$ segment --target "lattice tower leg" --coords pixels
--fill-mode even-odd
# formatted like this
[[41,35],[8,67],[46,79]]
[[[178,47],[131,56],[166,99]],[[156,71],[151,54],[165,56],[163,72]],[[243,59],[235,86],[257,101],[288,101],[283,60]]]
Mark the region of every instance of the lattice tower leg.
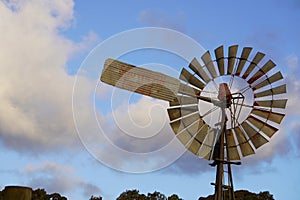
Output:
[[[225,112],[225,108],[222,108],[222,116],[224,120],[223,121],[224,124],[220,136],[216,145],[217,148],[214,150],[218,152],[214,158],[214,162],[217,167],[216,175],[215,190],[214,200],[235,200],[233,184],[232,172],[231,167],[231,163],[235,164],[237,163],[230,162],[228,152],[227,146],[225,145],[226,129],[226,124],[227,120]],[[228,185],[224,185],[225,179],[224,174],[224,165],[226,166],[227,164],[227,172],[226,170],[227,175]],[[226,152],[227,154],[225,158],[225,146],[226,148]]]
[[224,142],[221,141],[224,141],[224,134],[222,133],[219,140],[220,140],[219,145],[220,145],[218,150],[220,150],[219,155],[219,156],[214,162],[218,163],[217,164],[216,178],[215,187],[215,200],[224,200],[223,197],[223,182],[224,168],[222,160],[224,160]]

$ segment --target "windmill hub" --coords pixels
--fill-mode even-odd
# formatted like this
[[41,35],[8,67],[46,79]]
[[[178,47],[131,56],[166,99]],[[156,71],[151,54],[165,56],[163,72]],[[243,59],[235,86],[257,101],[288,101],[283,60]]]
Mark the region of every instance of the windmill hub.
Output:
[[[223,75],[213,79],[206,84],[200,95],[198,103],[198,109],[201,116],[204,116],[203,119],[209,126],[213,128],[217,128],[216,124],[220,122],[221,109],[224,108],[228,120],[226,125],[228,129],[232,129],[236,127],[244,121],[245,121],[250,114],[252,110],[251,106],[243,106],[246,105],[254,105],[254,92],[247,81],[240,77],[235,75]],[[205,101],[205,97],[211,100],[211,102]],[[206,115],[210,110],[213,111]],[[236,118],[232,119],[233,114]]]
[[221,102],[222,107],[225,106],[223,107],[229,108],[231,104],[232,96],[232,95],[229,88],[227,83],[223,83],[219,84],[219,86],[218,98]]

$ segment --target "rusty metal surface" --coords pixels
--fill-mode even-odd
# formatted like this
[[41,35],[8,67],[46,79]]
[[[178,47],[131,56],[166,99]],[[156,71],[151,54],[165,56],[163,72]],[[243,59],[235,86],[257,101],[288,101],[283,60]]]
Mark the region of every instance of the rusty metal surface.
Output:
[[192,124],[185,129],[194,137],[196,136],[196,135],[204,124],[204,121],[203,120],[199,118],[199,119],[196,120],[191,123]]
[[247,121],[244,121],[241,125],[243,128],[245,132],[251,141],[252,144],[254,145],[256,149],[260,147],[264,144],[268,142],[268,140],[263,137],[260,133],[251,126],[250,125]]
[[170,125],[174,133],[177,134],[179,132],[184,128],[181,122],[181,120],[176,120],[178,121],[174,121],[170,123]]
[[235,127],[237,128],[234,128],[234,130],[241,152],[244,157],[255,153],[254,150],[245,136],[242,131],[239,127]]
[[198,113],[194,113],[194,114],[188,116],[181,119],[181,123],[183,124],[185,128],[189,126],[195,122],[199,120],[200,120],[199,114]]
[[201,143],[202,145],[204,142],[204,141],[209,129],[209,126],[206,124],[204,124],[199,130],[196,136],[195,135],[195,139]]
[[264,53],[258,52],[257,52],[255,56],[251,62],[250,63],[242,77],[244,79],[246,79],[250,74],[258,63],[262,60],[265,55]]
[[175,99],[179,89],[180,81],[172,77],[156,72],[138,67],[112,59],[107,59],[105,62],[101,77],[101,81],[119,88],[127,90],[151,97],[169,101],[173,101]]
[[179,133],[176,135],[176,136],[185,147],[186,145],[192,138],[192,137],[187,131],[183,131]]
[[205,133],[201,133],[206,136],[205,137],[201,147],[197,155],[208,160],[210,160],[212,152],[214,147],[214,143],[216,138],[215,130],[209,127],[208,128]]
[[176,118],[179,120],[174,121],[173,120],[170,124],[174,132],[177,133],[181,131],[196,121],[200,119],[199,114],[197,113],[190,115],[184,118]]
[[193,97],[198,97],[200,95],[201,91],[186,84],[184,84],[180,83],[178,93],[186,95]]
[[250,123],[256,127],[259,131],[261,131],[270,138],[274,135],[274,133],[278,131],[278,129],[268,124],[266,123],[268,122],[264,122],[258,119],[253,116],[250,115],[247,119]]
[[203,68],[203,67],[196,58],[194,58],[189,65],[189,68],[193,70],[204,82],[208,83],[211,79],[207,74]]
[[273,95],[281,94],[286,93],[286,85],[284,84],[285,85],[278,86],[274,88],[273,88],[263,91],[256,93],[254,93],[254,97],[257,98],[268,96]]
[[183,117],[190,114],[197,112],[198,114],[198,106],[196,105],[192,106],[184,107],[168,108],[167,112],[168,110],[169,117],[171,121],[172,121],[178,118]]
[[282,72],[278,72],[274,74],[268,78],[258,83],[251,88],[254,90],[256,90],[263,87],[276,82],[282,79],[283,79],[283,77],[281,73]]
[[284,118],[285,114],[272,112],[272,111],[261,110],[256,108],[255,108],[250,112],[253,114],[266,119],[269,120],[270,120],[274,122],[279,124],[279,122],[280,124],[283,118]]
[[194,139],[195,137],[195,135],[202,126],[204,122],[198,117],[194,115],[193,117],[191,116],[188,117],[179,121],[181,121],[181,126],[184,127],[179,129],[181,129],[180,133],[177,134],[177,138],[179,139],[182,144],[186,146],[186,148],[191,148],[195,153],[196,154],[201,145],[198,141]]
[[[176,136],[185,147],[195,154],[206,159],[209,159],[212,147],[212,144],[205,144],[203,147],[202,145],[208,134],[209,130],[209,126],[198,116],[197,120],[195,120],[197,117],[196,118],[191,116],[190,116],[185,119],[182,119],[175,122],[172,122],[171,125],[173,127],[174,132],[178,133]],[[200,148],[201,146],[201,150],[200,152]]]
[[252,48],[250,47],[244,47],[240,58],[239,61],[237,69],[235,73],[235,75],[238,75],[238,77],[241,73],[250,54],[252,50]]
[[230,46],[228,52],[228,58],[227,71],[227,75],[231,75],[233,71],[234,66],[236,58],[237,51],[238,49],[238,45],[232,45],[234,46]]
[[223,46],[221,46],[215,49],[215,51],[216,61],[218,66],[219,72],[221,76],[224,75],[225,71],[224,73],[224,50]]
[[272,100],[256,101],[254,102],[254,106],[265,107],[271,107],[278,108],[282,108],[282,109],[286,107],[287,99],[281,99],[277,100]]
[[240,160],[239,152],[238,151],[236,142],[235,142],[233,133],[232,129],[228,130],[227,129],[225,137],[227,149],[227,152],[228,150],[227,154],[229,158],[229,160]]
[[170,102],[170,104],[169,102],[170,106],[176,106],[183,105],[196,104],[198,103],[198,99],[194,97],[185,96],[181,95],[178,95],[176,99],[175,100]]
[[269,71],[275,67],[277,65],[271,60],[270,60],[264,64],[264,66],[259,69],[248,81],[249,84],[251,84],[260,78],[264,75]]
[[182,70],[179,78],[184,81],[187,82],[200,89],[203,89],[205,86],[205,84],[197,78],[195,77],[189,72],[184,68]]
[[201,58],[209,72],[212,77],[212,78],[216,78],[218,76],[215,68],[214,62],[213,62],[210,54],[208,50],[206,53],[205,52]]
[[197,140],[193,139],[186,147],[187,147],[189,151],[190,151],[194,154],[197,155],[199,150],[201,146],[201,145]]

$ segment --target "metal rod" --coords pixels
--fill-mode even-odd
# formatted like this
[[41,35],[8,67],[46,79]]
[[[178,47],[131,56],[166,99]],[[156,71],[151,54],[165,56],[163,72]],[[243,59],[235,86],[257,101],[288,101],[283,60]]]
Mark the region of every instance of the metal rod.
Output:
[[[229,200],[235,200],[234,191],[233,180],[232,175],[231,164],[234,163],[230,161],[230,157],[228,148],[228,144],[226,144],[226,153],[227,153],[226,157],[227,163],[228,179],[228,187],[229,185],[228,190]],[[237,164],[241,164],[239,161]],[[227,137],[226,133],[225,136],[226,137]]]
[[[215,159],[215,160],[217,163],[216,183],[215,188],[215,200],[223,200],[223,178],[224,168],[223,163]],[[224,160],[224,136],[226,128],[226,124],[227,120],[225,111],[225,107],[221,107],[222,117],[222,122],[224,122],[224,125],[223,125],[221,134],[219,140],[219,154],[217,159],[221,160],[222,161]]]
[[230,198],[228,199],[232,200],[235,200],[234,192],[233,181],[232,175],[231,164],[228,164],[228,170],[229,182],[230,190],[229,194]]

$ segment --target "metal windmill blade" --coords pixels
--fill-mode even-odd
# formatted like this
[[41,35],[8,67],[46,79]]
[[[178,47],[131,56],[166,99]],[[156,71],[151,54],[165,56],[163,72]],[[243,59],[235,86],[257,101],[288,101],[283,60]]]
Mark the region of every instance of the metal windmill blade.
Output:
[[153,97],[159,99],[169,101],[173,101],[176,97],[176,95],[180,85],[180,82],[176,79],[165,75],[161,73],[155,72],[141,68],[125,63],[112,59],[107,59],[104,64],[103,71],[101,77],[101,81],[119,88],[124,89],[141,94]]
[[[101,81],[114,86],[144,95],[163,100],[169,101],[168,113],[170,121],[170,125],[176,136],[187,149],[197,156],[213,161],[212,166],[217,166],[217,172],[215,186],[215,200],[223,200],[224,188],[230,191],[229,196],[234,200],[231,164],[240,164],[239,159],[254,154],[256,150],[268,142],[273,135],[278,131],[278,127],[285,115],[284,111],[287,101],[283,96],[286,92],[286,86],[282,81],[283,77],[280,72],[272,73],[276,65],[271,59],[262,64],[265,54],[258,52],[251,57],[252,47],[244,47],[239,51],[238,45],[232,45],[225,52],[223,45],[215,49],[215,60],[208,51],[201,56],[201,63],[195,57],[186,68],[182,69],[179,79],[111,59],[106,60],[101,77]],[[224,185],[224,166],[227,166],[228,180],[228,185]]]
[[[221,82],[215,79],[225,76],[231,77],[227,84],[234,82],[234,79],[238,79],[239,83],[244,80],[244,87],[234,94],[229,94],[232,96],[230,112],[234,115],[230,117],[234,125],[227,127],[229,137],[226,140],[228,155],[229,160],[240,160],[240,158],[254,153],[254,149],[258,148],[267,142],[278,129],[269,123],[271,121],[279,124],[283,118],[284,114],[271,111],[275,108],[285,109],[287,99],[276,99],[276,95],[287,93],[285,84],[275,86],[271,85],[283,78],[280,72],[273,74],[266,74],[276,66],[272,60],[267,61],[262,67],[257,66],[264,56],[263,52],[257,52],[252,60],[247,60],[252,48],[247,47],[243,48],[241,57],[237,57],[238,45],[228,47],[228,56],[224,57],[224,50],[222,45],[215,50],[216,61],[212,62],[210,53],[206,52],[202,57],[203,61],[206,64],[202,67],[196,58],[190,63],[189,67],[194,73],[187,72],[189,71],[183,68],[181,73],[180,78],[185,84],[185,88],[190,87],[190,93],[185,92],[187,89],[180,88],[177,97],[177,103],[170,102],[169,115],[173,112],[172,107],[181,105],[183,109],[195,103],[197,99],[203,100],[193,92],[196,88],[199,90],[198,95],[205,92],[205,84],[212,82]],[[245,94],[247,90],[251,90],[253,94],[253,101],[252,105],[245,104],[238,100],[245,98]],[[249,108],[247,115],[240,121],[237,110],[243,109],[243,107]],[[212,107],[211,112],[215,112],[218,110]],[[219,93],[220,91],[216,90],[211,92]],[[181,115],[177,115],[178,119],[183,117]],[[221,74],[218,78],[215,74]],[[261,88],[268,88],[263,90],[258,90]],[[180,99],[191,99],[183,101]],[[200,115],[200,119],[205,117]],[[195,140],[197,135],[193,135]],[[202,124],[206,125],[205,120]],[[199,110],[202,108],[199,105]],[[248,66],[244,67],[246,63]],[[197,134],[204,134],[200,132]],[[219,107],[217,104],[215,107]],[[206,113],[206,115],[212,113]],[[194,154],[200,154],[198,152]],[[206,158],[211,158],[207,156]]]

